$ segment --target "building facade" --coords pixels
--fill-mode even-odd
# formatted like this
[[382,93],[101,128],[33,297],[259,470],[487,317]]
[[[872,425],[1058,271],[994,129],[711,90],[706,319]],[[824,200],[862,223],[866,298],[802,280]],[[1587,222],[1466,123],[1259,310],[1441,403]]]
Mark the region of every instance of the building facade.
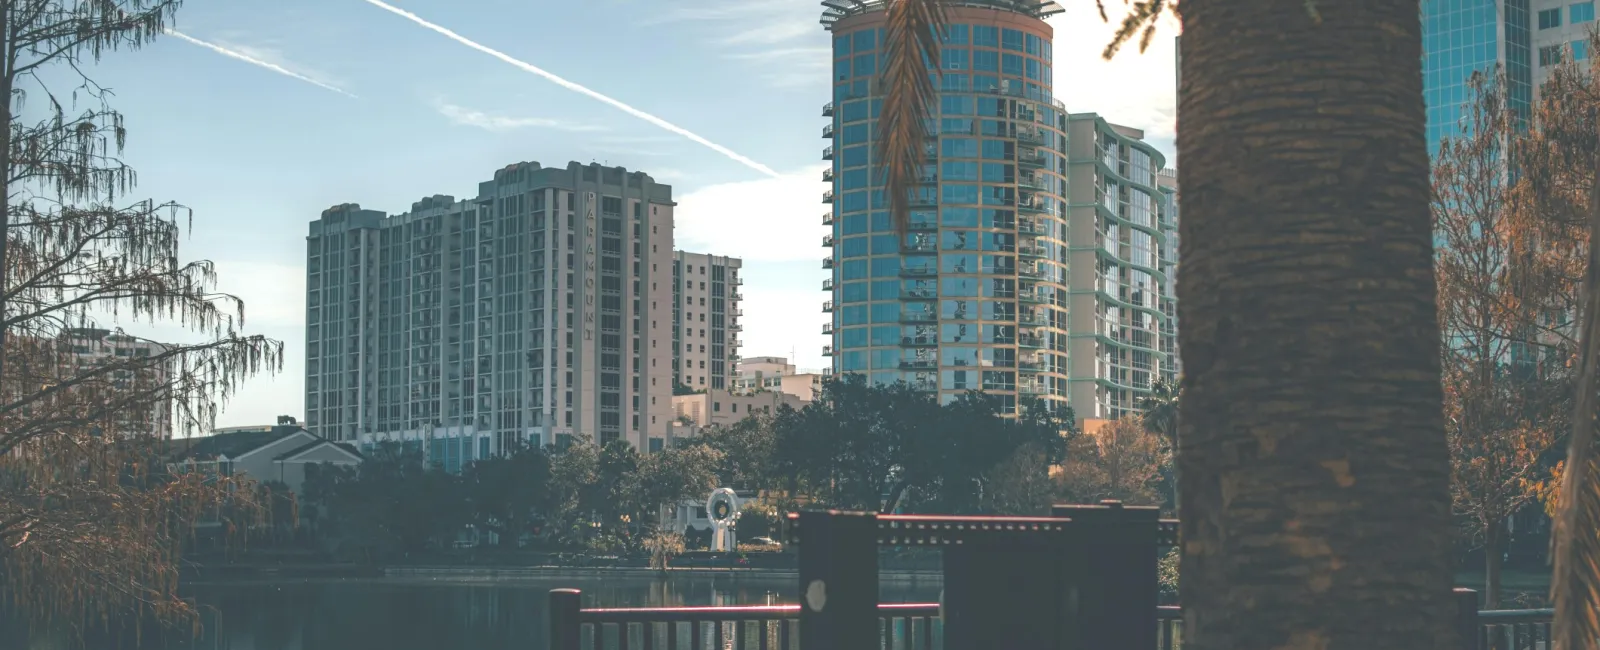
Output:
[[742,279],[739,275],[741,259],[675,250],[672,271],[673,326],[672,331],[674,381],[693,390],[728,389],[733,386],[734,368],[739,358],[740,307]]
[[1421,0],[1421,17],[1423,29],[1423,65],[1424,95],[1427,109],[1426,140],[1430,156],[1436,154],[1442,140],[1462,134],[1462,119],[1471,115],[1466,105],[1471,96],[1470,79],[1476,73],[1490,74],[1499,66],[1506,76],[1509,106],[1527,115],[1531,107],[1535,90],[1535,69],[1532,21],[1535,14],[1557,4],[1549,0]]
[[115,428],[114,434],[124,436],[150,435],[161,439],[174,436],[174,410],[177,406],[166,387],[174,381],[175,359],[160,359],[170,348],[163,344],[110,330],[97,328],[69,328],[61,332],[53,347],[64,358],[57,382],[81,382],[75,390],[84,391],[96,399],[114,403],[127,399],[135,408],[121,409],[108,425]]
[[788,394],[804,402],[817,400],[822,389],[822,380],[826,375],[814,372],[800,372],[786,357],[768,357],[742,358],[736,367],[737,377],[734,388],[739,393],[775,392]]
[[645,450],[651,437],[663,437],[672,415],[672,263],[673,203],[670,189],[641,172],[573,162],[562,168],[519,162],[496,171],[471,200],[436,195],[417,201],[407,213],[389,215],[352,204],[334,206],[311,224],[307,242],[306,427],[330,440],[372,443],[393,439],[425,449],[431,459],[451,465],[500,453],[518,444],[625,440]]
[[1595,28],[1596,9],[1594,0],[1533,0],[1532,43],[1535,65],[1533,76],[1535,98],[1539,97],[1538,86],[1549,78],[1551,69],[1565,59],[1586,60],[1591,56],[1589,38],[1589,31]]
[[1176,266],[1175,174],[1163,180],[1164,156],[1144,140],[1141,130],[1112,124],[1094,113],[1069,116],[1069,279],[1070,403],[1079,418],[1115,418],[1134,412],[1154,381],[1173,379],[1176,374],[1175,286],[1169,279]]
[[873,382],[904,381],[947,402],[972,389],[999,396],[1007,412],[1031,398],[1050,408],[1066,407],[1069,393],[1067,171],[1067,112],[1051,95],[1053,29],[1042,19],[1063,10],[1056,3],[971,0],[947,7],[949,26],[942,53],[936,137],[929,142],[909,218],[909,236],[895,236],[872,162],[880,93],[875,85],[884,50],[882,1],[826,2],[822,22],[833,35],[833,100],[822,111],[831,121],[822,134],[832,142],[822,156],[833,164],[824,176],[833,186],[822,198],[830,207],[823,220],[833,231],[825,238],[832,299],[824,303],[834,372],[863,373]]

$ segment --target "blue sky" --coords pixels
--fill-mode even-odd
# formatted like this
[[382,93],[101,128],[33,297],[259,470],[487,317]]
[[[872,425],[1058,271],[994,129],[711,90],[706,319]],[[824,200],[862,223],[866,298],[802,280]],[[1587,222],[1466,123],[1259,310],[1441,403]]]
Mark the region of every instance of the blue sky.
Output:
[[[286,361],[279,376],[255,378],[229,403],[218,425],[264,424],[277,414],[301,415],[304,239],[308,222],[329,206],[349,201],[395,214],[433,193],[467,197],[500,166],[522,160],[551,165],[595,161],[641,170],[672,186],[679,202],[677,248],[745,258],[744,356],[795,353],[801,367],[821,367],[822,248],[821,107],[828,99],[828,37],[817,21],[821,8],[814,0],[580,0],[393,0],[389,3],[482,44],[662,119],[777,172],[772,177],[691,140],[441,35],[363,0],[190,0],[172,27],[183,34],[291,73],[300,79],[171,36],[136,52],[113,54],[91,72],[113,90],[130,132],[125,157],[141,174],[137,195],[182,202],[196,212],[183,257],[216,260],[223,289],[246,299],[246,330],[286,341]],[[1067,14],[1055,17],[1057,96],[1074,112],[1097,111],[1112,121],[1144,129],[1159,148],[1173,152],[1174,72],[1171,25],[1143,56],[1132,50],[1107,63],[1097,56],[1111,32],[1089,3],[1075,1]]]

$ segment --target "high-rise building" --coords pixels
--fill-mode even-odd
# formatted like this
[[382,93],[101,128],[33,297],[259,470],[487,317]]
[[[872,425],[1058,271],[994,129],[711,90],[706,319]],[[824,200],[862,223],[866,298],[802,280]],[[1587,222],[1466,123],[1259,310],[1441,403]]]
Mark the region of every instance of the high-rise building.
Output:
[[734,366],[739,357],[740,308],[742,279],[739,275],[741,259],[675,250],[672,269],[673,289],[672,367],[675,383],[694,390],[731,389]]
[[1037,398],[1048,408],[1065,407],[1068,397],[1067,112],[1051,95],[1053,29],[1042,19],[1063,10],[1057,3],[974,0],[946,7],[949,26],[942,51],[938,115],[913,197],[906,238],[896,237],[883,198],[873,148],[881,91],[876,85],[884,50],[884,2],[867,0],[824,3],[823,24],[833,35],[833,101],[823,109],[830,122],[822,134],[833,141],[823,155],[834,164],[826,177],[834,186],[822,199],[832,207],[823,220],[834,232],[823,241],[832,252],[823,265],[833,271],[832,296],[823,309],[830,313],[834,372],[866,374],[873,383],[903,380],[948,402],[973,389],[999,396],[1010,412],[1025,398]]
[[650,437],[663,437],[672,415],[671,331],[673,202],[670,189],[641,172],[574,162],[563,168],[543,168],[537,163],[517,163],[496,171],[471,200],[435,195],[413,204],[410,211],[392,216],[352,204],[334,206],[310,224],[307,253],[306,427],[329,439],[369,444],[392,439],[420,448],[448,469],[522,445],[581,440],[603,443],[620,439],[647,450]]
[[1471,95],[1469,81],[1475,73],[1491,74],[1498,65],[1506,75],[1508,101],[1512,108],[1527,115],[1534,96],[1530,19],[1533,5],[1557,5],[1550,0],[1421,0],[1421,17],[1423,29],[1423,67],[1424,95],[1427,108],[1426,139],[1430,155],[1436,154],[1441,140],[1461,134],[1462,119],[1470,114],[1465,105]]
[[[127,400],[133,407],[121,409],[114,417],[115,434],[124,436],[145,435],[166,438],[174,435],[174,408],[178,406],[173,397],[172,385],[176,368],[176,358],[161,359],[171,348],[160,343],[101,328],[70,328],[61,332],[53,344],[47,343],[38,349],[59,353],[60,366],[52,370],[49,363],[39,364],[47,373],[53,370],[58,373],[54,383],[77,383],[75,389],[86,395],[112,403]],[[24,375],[29,370],[39,370],[24,366]]]
[[1532,45],[1536,67],[1533,76],[1535,98],[1539,97],[1538,86],[1548,79],[1552,67],[1566,59],[1586,60],[1591,56],[1588,32],[1595,27],[1596,9],[1594,0],[1533,0]]
[[1175,285],[1170,280],[1176,266],[1175,175],[1163,178],[1164,156],[1145,140],[1141,130],[1109,123],[1098,114],[1084,113],[1069,116],[1069,264],[1070,402],[1079,418],[1116,418],[1134,411],[1154,380],[1173,380],[1176,375]]

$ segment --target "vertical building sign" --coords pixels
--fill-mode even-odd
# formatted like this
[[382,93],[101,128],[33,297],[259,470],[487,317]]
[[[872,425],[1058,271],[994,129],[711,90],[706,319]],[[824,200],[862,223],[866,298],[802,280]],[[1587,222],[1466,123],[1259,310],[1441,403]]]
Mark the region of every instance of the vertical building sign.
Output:
[[574,417],[581,436],[587,428],[587,434],[592,441],[598,442],[597,381],[595,375],[598,358],[595,348],[596,309],[595,304],[597,292],[596,220],[597,198],[595,192],[585,192],[583,196],[583,231],[582,324],[582,340],[577,342],[578,356],[576,363],[580,369],[578,373],[580,384],[575,390],[579,411]]
[[596,221],[595,213],[596,207],[596,194],[590,191],[586,196],[584,209],[585,241],[584,311],[584,341],[592,341],[595,325],[595,278],[596,274],[595,251]]

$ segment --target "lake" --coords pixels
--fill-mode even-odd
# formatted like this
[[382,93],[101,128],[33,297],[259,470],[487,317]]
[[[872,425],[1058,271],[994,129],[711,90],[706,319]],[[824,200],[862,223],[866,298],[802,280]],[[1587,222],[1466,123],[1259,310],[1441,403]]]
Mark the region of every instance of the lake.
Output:
[[[796,584],[794,578],[675,577],[668,579],[415,579],[319,580],[189,585],[186,590],[204,610],[204,626],[200,635],[155,632],[90,635],[88,649],[224,650],[543,650],[548,634],[545,603],[549,589],[568,587],[583,590],[585,607],[687,606],[796,603]],[[15,627],[0,631],[0,648],[23,650],[66,650],[75,647],[61,630],[28,633]],[[883,602],[936,602],[938,586],[884,584],[879,588]]]

